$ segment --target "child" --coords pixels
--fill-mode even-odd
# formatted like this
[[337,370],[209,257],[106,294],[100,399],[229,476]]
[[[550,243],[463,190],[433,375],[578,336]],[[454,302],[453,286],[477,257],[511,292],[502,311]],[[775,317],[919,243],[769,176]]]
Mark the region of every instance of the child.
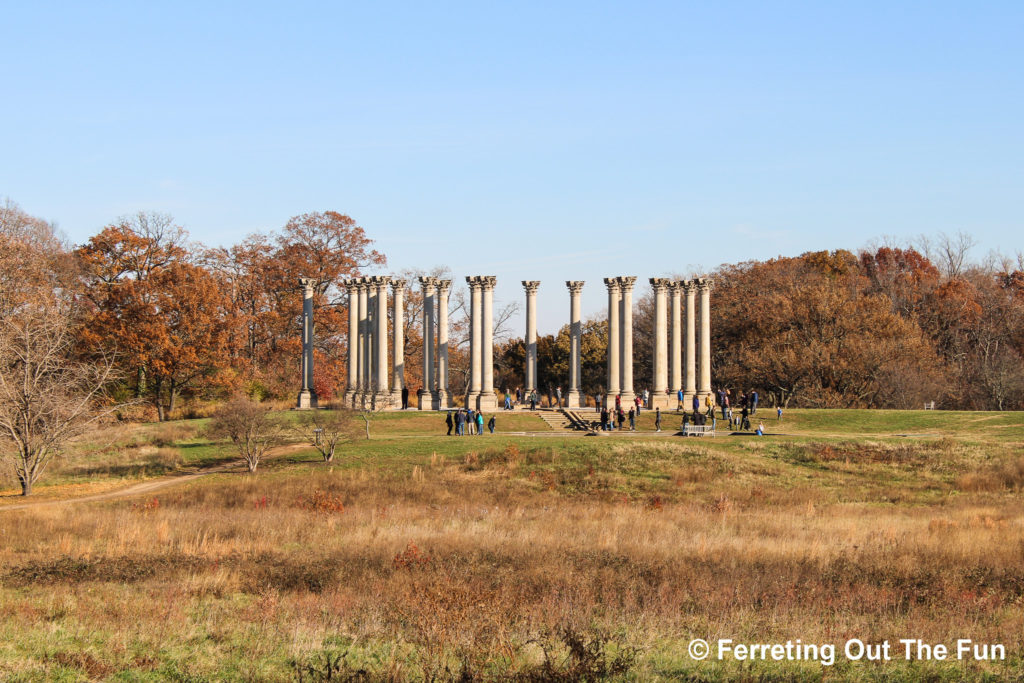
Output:
[[763,421],[759,421],[759,424],[755,434],[758,436],[764,436],[764,426]]
[[777,422],[781,422],[783,418],[783,410],[781,406],[777,406]]

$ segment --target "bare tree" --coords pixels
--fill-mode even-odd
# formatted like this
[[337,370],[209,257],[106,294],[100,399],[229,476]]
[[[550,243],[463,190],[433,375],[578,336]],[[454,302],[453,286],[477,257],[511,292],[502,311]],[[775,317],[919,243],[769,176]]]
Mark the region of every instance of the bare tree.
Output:
[[229,438],[245,462],[250,473],[255,472],[260,462],[271,448],[280,443],[283,432],[280,422],[270,414],[270,409],[245,396],[236,396],[221,406],[216,412],[210,425],[209,432],[211,436]]
[[338,446],[353,441],[357,428],[355,422],[355,413],[351,410],[342,408],[330,410],[314,410],[307,413],[300,419],[296,427],[297,431],[321,454],[325,462],[332,462]]
[[85,431],[90,425],[119,407],[107,402],[106,388],[114,375],[111,357],[87,360],[77,359],[75,352],[75,338],[71,315],[68,311],[34,305],[30,305],[0,321],[0,443],[7,442],[0,454],[12,463],[23,494],[27,496],[54,456],[61,454],[69,440]]

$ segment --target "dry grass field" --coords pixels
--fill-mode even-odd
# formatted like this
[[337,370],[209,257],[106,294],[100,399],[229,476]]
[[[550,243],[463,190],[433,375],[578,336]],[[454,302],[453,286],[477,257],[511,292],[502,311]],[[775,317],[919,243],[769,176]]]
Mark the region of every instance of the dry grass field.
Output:
[[[320,463],[311,449],[289,449],[252,475],[226,470],[142,497],[2,511],[20,498],[0,497],[0,679],[17,681],[560,680],[1024,680],[1024,414],[835,411],[790,411],[781,425],[765,420],[772,435],[689,439],[653,434],[646,414],[637,434],[594,437],[488,435],[455,439],[428,433],[434,423],[418,415],[375,415],[372,440],[349,443],[333,464]],[[60,463],[38,489],[40,500],[63,499],[221,462],[233,456],[225,445],[204,439],[201,422],[111,429],[79,445],[79,456]],[[871,644],[911,637],[955,647],[957,638],[1004,645],[1008,656],[997,661],[905,661],[900,650],[890,661],[785,662],[695,661],[687,651],[692,638],[758,643],[844,643],[853,637]],[[545,428],[537,419],[519,415],[512,421],[524,430]]]

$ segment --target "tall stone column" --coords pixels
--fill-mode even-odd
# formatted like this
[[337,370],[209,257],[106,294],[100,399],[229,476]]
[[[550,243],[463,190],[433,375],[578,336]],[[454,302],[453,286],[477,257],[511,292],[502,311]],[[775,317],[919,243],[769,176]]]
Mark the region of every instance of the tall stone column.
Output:
[[494,389],[493,359],[494,355],[493,334],[493,295],[496,282],[496,276],[482,276],[483,299],[481,328],[482,332],[481,348],[482,362],[482,385],[480,397],[478,404],[478,410],[495,410],[497,406],[497,400]]
[[584,281],[566,281],[566,285],[570,293],[570,341],[569,384],[566,398],[568,408],[586,408],[586,401],[581,389],[581,340],[582,336],[581,307],[580,297],[584,285]]
[[396,278],[391,280],[391,285],[393,293],[393,345],[392,354],[393,358],[392,397],[392,405],[401,409],[401,393],[405,385],[404,362],[404,294],[407,283],[405,279]]
[[537,389],[537,338],[536,315],[536,294],[540,281],[522,281],[526,294],[526,333],[525,340],[526,346],[525,393],[528,397],[530,392]]
[[419,280],[422,288],[423,308],[423,385],[418,394],[418,410],[430,410],[435,409],[434,374],[434,302],[436,279],[432,277],[420,277]]
[[302,344],[301,371],[301,386],[297,401],[297,409],[309,409],[317,407],[317,396],[313,384],[313,297],[316,280],[311,278],[300,278],[299,282],[303,288]]
[[607,370],[605,406],[610,409],[614,407],[616,397],[620,392],[620,338],[619,319],[621,290],[618,278],[604,278],[608,291],[608,332],[607,355]]
[[711,281],[701,277],[696,283],[701,296],[700,309],[700,338],[698,372],[699,377],[698,392],[702,402],[705,396],[711,393],[711,335],[710,312],[710,297]]
[[367,350],[369,346],[367,336],[368,321],[369,317],[368,308],[368,287],[367,278],[363,277],[358,279],[359,296],[358,301],[359,307],[358,328],[359,326],[358,355],[359,389],[355,398],[354,407],[359,408],[365,404],[365,397],[369,389],[369,379],[367,357]]
[[391,404],[391,394],[388,375],[388,333],[388,319],[387,310],[389,277],[383,276],[374,277],[377,292],[376,299],[377,305],[374,336],[375,340],[376,375],[373,407],[378,410]]
[[349,304],[348,313],[348,350],[347,387],[343,399],[343,404],[351,408],[358,392],[359,380],[359,358],[358,354],[359,344],[359,302],[359,289],[356,279],[349,279],[344,282],[348,293]]
[[449,299],[452,280],[437,279],[438,319],[437,401],[439,409],[452,407],[451,395],[449,388]]
[[482,314],[481,308],[482,298],[482,284],[480,276],[467,276],[466,280],[470,287],[470,382],[465,401],[465,407],[471,408],[476,406],[480,398],[482,383],[481,334],[482,326],[481,322]]
[[651,278],[650,282],[653,288],[655,304],[654,309],[653,371],[650,395],[649,409],[659,407],[663,409],[669,405],[669,398],[666,392],[668,385],[668,371],[667,354],[668,348],[667,331],[667,307],[666,294],[671,282],[664,278]]
[[635,398],[633,383],[633,335],[632,312],[632,291],[636,280],[636,276],[625,276],[619,278],[621,293],[620,307],[621,327],[620,349],[621,357],[620,365],[621,379],[621,386],[620,391],[623,409],[627,410]]
[[670,358],[669,388],[670,394],[669,406],[676,406],[678,402],[678,393],[682,386],[682,342],[681,309],[682,282],[674,281],[670,283],[671,293]]
[[685,312],[686,322],[685,337],[684,388],[684,410],[692,410],[692,400],[696,392],[696,353],[695,310],[696,280],[684,281],[685,301]]
[[371,275],[367,280],[367,329],[366,333],[367,363],[367,391],[362,398],[362,408],[373,408],[374,402],[374,395],[377,391],[377,284]]

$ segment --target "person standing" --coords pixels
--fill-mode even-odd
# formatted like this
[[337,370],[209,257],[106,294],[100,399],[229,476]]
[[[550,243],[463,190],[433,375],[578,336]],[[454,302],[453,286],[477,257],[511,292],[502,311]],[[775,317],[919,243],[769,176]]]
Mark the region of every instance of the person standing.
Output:
[[752,389],[750,393],[751,409],[751,415],[756,414],[757,405],[759,396],[756,390]]
[[460,409],[455,411],[455,432],[457,436],[463,436],[464,432],[464,423],[465,421],[463,411]]
[[469,435],[474,435],[475,425],[476,424],[474,410],[466,408],[466,428]]
[[636,395],[634,398],[634,404],[637,416],[640,412],[641,408],[645,400],[641,395]]
[[635,431],[635,413],[633,408],[631,407],[628,414],[628,419],[631,431]]
[[600,416],[601,430],[607,432],[608,412],[606,408],[602,408],[600,412]]
[[535,390],[531,390],[529,397],[530,407],[530,411],[536,411],[537,396]]
[[452,431],[454,424],[453,419],[451,411],[447,412],[445,422],[447,426],[447,436],[452,436]]
[[511,401],[511,394],[506,391],[504,402],[504,410],[512,410]]
[[482,435],[484,432],[484,420],[482,412],[477,412],[476,417],[477,435]]
[[677,410],[685,410],[684,401],[684,393],[682,389],[679,389],[677,393]]
[[642,401],[643,407],[648,407],[649,403],[650,394],[648,388],[645,387],[643,391],[643,396]]
[[408,405],[409,393],[408,387],[403,386],[401,390],[401,406],[402,410],[408,409]]
[[777,408],[777,422],[781,422],[783,418],[783,409],[781,405],[780,404]]
[[495,415],[494,417],[493,415],[488,422],[488,427],[491,434],[493,434],[495,429],[496,421]]
[[625,416],[624,412],[620,407],[617,412],[617,416],[618,430],[620,431],[624,428]]
[[556,389],[557,404],[559,409],[562,408],[562,391],[560,386],[557,386]]
[[700,408],[699,396],[695,393],[692,399],[692,406],[694,413],[699,412]]
[[655,423],[656,431],[658,432],[662,431],[661,428],[661,418],[660,407],[656,408]]

